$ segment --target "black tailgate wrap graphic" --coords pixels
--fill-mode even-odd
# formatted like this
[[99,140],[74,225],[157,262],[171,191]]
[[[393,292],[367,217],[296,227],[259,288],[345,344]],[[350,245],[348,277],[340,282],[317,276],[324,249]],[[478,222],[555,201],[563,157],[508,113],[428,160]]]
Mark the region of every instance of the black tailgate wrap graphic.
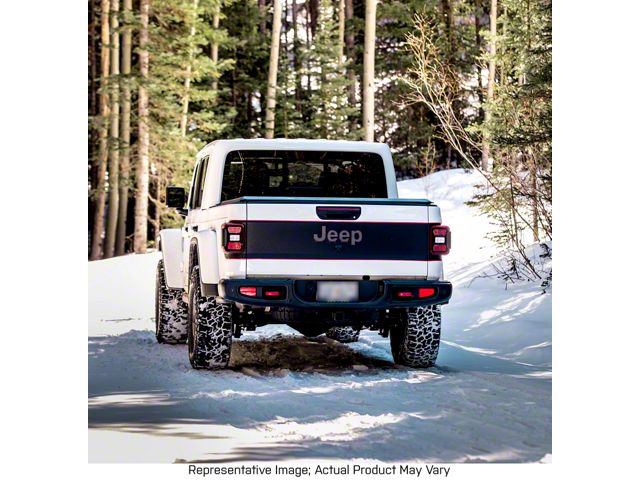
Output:
[[440,260],[439,256],[428,255],[428,233],[430,223],[395,223],[343,222],[247,221],[247,240],[246,259],[307,259],[330,260],[382,260],[421,261]]

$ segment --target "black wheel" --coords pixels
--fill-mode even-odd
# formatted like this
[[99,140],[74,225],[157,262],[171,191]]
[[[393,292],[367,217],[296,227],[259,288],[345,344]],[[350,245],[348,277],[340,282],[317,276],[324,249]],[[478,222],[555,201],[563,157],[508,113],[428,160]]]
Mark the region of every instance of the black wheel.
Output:
[[358,341],[359,337],[360,330],[349,326],[343,326],[339,327],[332,327],[326,332],[326,336],[342,343],[352,343]]
[[200,284],[199,267],[195,266],[191,272],[190,280],[188,314],[189,318],[188,327],[188,342],[189,360],[194,369],[221,369],[227,366],[230,358],[232,338],[232,308],[231,304],[216,303],[215,298],[202,296]]
[[166,284],[163,260],[160,260],[157,265],[156,280],[155,305],[155,316],[156,338],[159,343],[165,343],[174,344],[183,343],[187,340],[188,308],[182,297],[183,291],[180,289],[169,289]]
[[430,367],[434,365],[439,351],[441,327],[441,310],[439,305],[407,308],[401,322],[390,329],[390,342],[394,361],[399,364],[412,367]]

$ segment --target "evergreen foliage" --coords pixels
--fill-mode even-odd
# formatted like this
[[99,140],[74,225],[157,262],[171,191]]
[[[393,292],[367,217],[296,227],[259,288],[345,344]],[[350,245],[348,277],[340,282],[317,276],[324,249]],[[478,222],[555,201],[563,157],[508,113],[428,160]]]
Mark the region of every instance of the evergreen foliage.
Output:
[[[498,187],[498,195],[481,197],[477,203],[503,226],[496,239],[500,243],[521,243],[529,233],[536,240],[541,237],[550,238],[552,230],[551,213],[551,85],[551,2],[547,0],[521,2],[513,0],[504,0],[503,5],[504,10],[498,25],[497,49],[499,57],[497,64],[499,73],[494,101],[485,107],[491,111],[491,119],[485,126],[490,138],[495,159],[492,177]],[[513,218],[511,208],[524,213],[523,218]]]
[[[485,173],[496,189],[495,194],[477,198],[477,205],[503,225],[497,241],[522,243],[528,235],[538,238],[551,236],[551,0],[498,0],[497,37],[490,36],[490,0],[386,0],[378,3],[376,21],[375,78],[375,140],[388,143],[394,152],[398,178],[411,178],[444,168],[479,166],[489,149],[494,169]],[[197,150],[216,138],[250,138],[264,136],[267,76],[273,16],[273,0],[150,0],[149,27],[149,74],[143,85],[140,78],[140,0],[133,0],[133,14],[124,14],[122,0],[116,14],[121,25],[116,33],[122,37],[124,24],[132,27],[133,51],[130,74],[114,74],[101,79],[101,56],[116,47],[101,34],[101,9],[116,5],[107,0],[89,0],[89,179],[90,236],[94,238],[91,257],[100,259],[104,241],[95,234],[104,230],[110,210],[109,178],[117,178],[116,164],[104,165],[105,151],[122,148],[105,113],[113,111],[118,95],[109,95],[115,85],[126,85],[131,94],[130,112],[129,173],[122,175],[125,202],[120,207],[120,216],[127,216],[124,231],[129,251],[133,234],[133,204],[137,189],[135,167],[139,149],[138,86],[145,86],[149,99],[149,199],[147,240],[152,244],[158,229],[182,222],[176,213],[163,207],[165,187],[170,184],[188,186]],[[338,15],[340,0],[281,0],[283,6],[274,137],[348,139],[362,139],[362,89],[365,0],[345,0],[347,10],[345,38],[339,38]],[[441,113],[424,99],[424,84],[408,82],[421,58],[413,46],[420,35],[428,35],[430,57],[424,65],[439,65],[441,76],[434,80],[447,83],[445,100],[457,125],[452,131],[443,123]],[[491,41],[495,43],[496,80],[491,101],[487,99],[487,68]]]
[[[416,16],[416,32],[408,35],[408,41],[415,58],[406,80],[411,89],[411,99],[425,105],[437,118],[437,124],[447,142],[469,166],[480,169],[491,187],[487,193],[478,196],[472,204],[478,206],[498,224],[494,239],[498,244],[517,249],[518,258],[514,258],[514,264],[522,264],[533,276],[541,278],[535,268],[529,261],[525,252],[526,244],[552,237],[551,206],[551,6],[550,0],[530,0],[526,2],[503,0],[502,14],[498,17],[496,8],[492,20],[496,34],[487,36],[495,54],[481,54],[478,59],[497,67],[497,77],[492,94],[480,106],[486,114],[482,121],[473,121],[474,115],[461,105],[461,98],[468,97],[469,74],[449,62],[447,52],[430,18],[424,15]],[[487,146],[493,161],[493,168],[481,169],[477,159]]]
[[347,98],[347,78],[345,74],[345,66],[339,59],[339,44],[340,40],[337,35],[337,15],[331,0],[321,0],[318,16],[318,25],[309,57],[311,84],[316,86],[311,94],[310,105],[313,112],[308,126],[309,136],[313,138],[342,139],[354,139],[359,138],[359,131],[349,129],[349,117],[355,113],[355,107],[350,105]]

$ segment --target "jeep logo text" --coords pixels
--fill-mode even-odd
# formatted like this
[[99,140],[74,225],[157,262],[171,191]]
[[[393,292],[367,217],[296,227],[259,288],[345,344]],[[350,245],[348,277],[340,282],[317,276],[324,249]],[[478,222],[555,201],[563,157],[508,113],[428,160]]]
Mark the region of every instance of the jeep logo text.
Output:
[[315,242],[322,242],[327,241],[332,243],[338,241],[342,243],[349,243],[354,245],[362,241],[362,232],[359,230],[327,230],[326,226],[322,226],[320,234],[314,234],[313,237]]

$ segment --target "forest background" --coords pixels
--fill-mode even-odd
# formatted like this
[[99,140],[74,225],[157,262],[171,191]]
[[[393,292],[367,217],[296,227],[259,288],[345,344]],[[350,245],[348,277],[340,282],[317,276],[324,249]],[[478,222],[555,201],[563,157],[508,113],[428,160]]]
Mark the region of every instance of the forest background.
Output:
[[494,240],[521,253],[529,242],[551,239],[551,0],[88,0],[88,256],[94,260],[152,248],[159,229],[179,224],[178,214],[164,206],[165,189],[170,183],[187,187],[197,151],[212,140],[223,138],[326,138],[386,142],[392,148],[398,180],[420,177],[441,169],[466,168],[479,170],[492,189],[472,202],[497,225]]

